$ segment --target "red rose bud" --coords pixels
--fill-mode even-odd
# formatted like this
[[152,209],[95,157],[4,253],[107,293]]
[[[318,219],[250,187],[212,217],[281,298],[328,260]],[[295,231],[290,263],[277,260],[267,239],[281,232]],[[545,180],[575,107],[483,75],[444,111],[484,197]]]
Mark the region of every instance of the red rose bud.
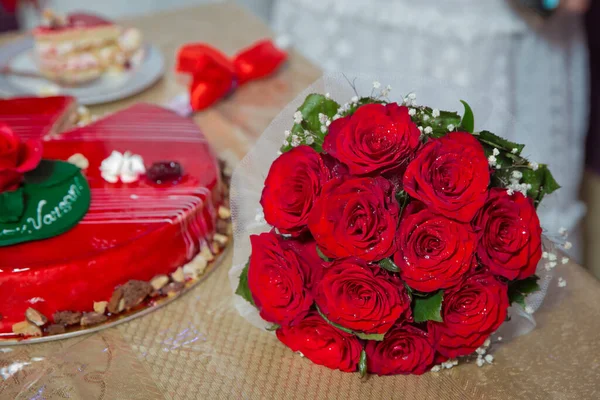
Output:
[[344,332],[327,323],[317,312],[313,311],[303,319],[293,326],[284,326],[276,330],[276,334],[279,340],[293,351],[301,353],[313,362],[331,369],[337,369],[347,372],[353,372],[357,369],[362,347],[358,339],[353,335]]
[[471,269],[477,240],[477,236],[473,231],[470,225],[451,220],[443,216],[434,214],[419,203],[413,202],[408,206],[402,219],[398,231],[397,241],[399,249],[394,258],[395,262],[400,269],[400,275],[410,288],[423,292],[430,292],[450,287],[458,284]]
[[490,192],[489,197],[474,223],[478,228],[482,229],[482,236],[477,251],[479,257],[483,265],[487,266],[493,274],[505,277],[510,280],[526,278],[534,274],[542,253],[541,237],[542,231],[537,214],[531,199],[517,192],[510,196],[505,189],[493,188]]
[[381,177],[373,178],[340,178],[332,180],[323,186],[321,192],[310,213],[308,221],[309,229],[323,253],[328,257],[337,258],[356,256],[368,261],[377,261],[392,255],[396,250],[395,235],[400,208],[394,197],[393,187],[389,181]]
[[323,150],[345,164],[352,175],[364,175],[379,174],[406,165],[420,144],[420,132],[409,116],[408,108],[394,103],[385,105],[377,104],[369,104],[359,107],[353,115],[338,119],[331,124],[329,132],[324,141]]
[[388,332],[387,332],[383,341],[368,341],[365,349],[367,356],[368,371],[373,374],[382,375],[409,374],[420,375],[427,371],[434,365],[436,357],[436,352],[433,346],[432,341],[428,333],[414,326],[406,324],[402,324],[394,327]]
[[403,177],[404,188],[410,196],[421,201],[435,212],[457,221],[470,222],[478,211],[483,205],[487,196],[487,190],[490,180],[488,162],[482,146],[473,135],[463,132],[452,132],[439,139],[431,139],[418,153],[416,157],[409,165]]
[[410,299],[401,281],[380,267],[367,265],[363,260],[356,258],[349,258],[335,261],[324,269],[323,277],[315,289],[315,301],[322,313],[332,322],[349,329],[370,334],[385,334],[398,319],[407,320],[410,316]]
[[279,229],[281,233],[296,235],[301,234],[306,228],[309,213],[323,186],[329,178],[330,174],[319,154],[309,146],[299,146],[283,154],[273,162],[266,179],[260,202],[263,208],[266,222]]
[[314,243],[304,245],[293,241],[284,240],[279,236],[273,233],[265,233],[258,235],[254,235],[250,237],[252,248],[248,273],[248,285],[256,306],[262,318],[275,324],[288,325],[303,318],[308,312],[313,302],[313,297],[310,290],[311,283],[317,280],[320,273],[322,260],[317,256]]
[[509,303],[506,284],[502,283],[487,271],[470,276],[461,285],[448,290],[444,294],[442,306],[442,315],[443,323],[428,321],[428,327],[433,336],[435,345],[438,352],[445,356],[453,358],[470,354],[483,344],[490,334],[497,330],[506,319]]
[[12,191],[18,188],[22,180],[24,173],[28,172],[36,168],[41,161],[42,153],[42,145],[40,141],[36,140],[29,140],[23,143],[18,136],[12,131],[8,125],[0,123],[0,193],[7,191]]

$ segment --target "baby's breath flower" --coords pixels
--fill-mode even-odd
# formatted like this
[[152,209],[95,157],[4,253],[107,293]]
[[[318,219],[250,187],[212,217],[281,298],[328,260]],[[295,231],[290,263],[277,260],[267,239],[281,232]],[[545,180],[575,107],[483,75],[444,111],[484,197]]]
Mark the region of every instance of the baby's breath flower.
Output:
[[412,108],[410,109],[409,110],[409,114],[410,116],[414,116],[416,113],[416,109]]
[[529,166],[532,170],[536,171],[539,167],[539,164],[536,162],[529,162]]
[[557,259],[557,255],[554,253],[548,253],[548,260],[551,261],[556,261]]
[[299,124],[303,121],[303,117],[301,112],[300,111],[296,111],[294,114],[294,122],[298,124]]
[[492,167],[496,165],[497,161],[496,157],[494,155],[490,155],[488,158],[488,164]]
[[493,355],[489,354],[488,353],[485,357],[485,361],[490,364],[492,363],[494,359]]
[[290,132],[291,131],[287,130],[283,132],[285,133],[284,134],[286,138],[290,136]]
[[565,287],[567,284],[566,279],[565,281],[563,277],[559,277],[557,283],[558,287]]
[[292,135],[292,141],[291,143],[292,147],[296,147],[300,145],[301,143],[301,139],[296,135]]
[[430,117],[428,116],[430,115],[425,115],[427,114],[423,115],[422,119],[424,120],[422,121],[428,121]]
[[437,109],[433,109],[432,111],[432,115],[435,119],[436,118],[440,116],[440,111]]
[[373,88],[378,89],[381,87],[381,83],[378,81],[374,81],[373,84]]
[[431,126],[427,126],[426,128],[425,126],[424,133],[426,134],[430,134],[434,131],[433,130]]
[[476,361],[476,365],[479,367],[482,367],[485,363],[484,359],[482,357],[478,357]]
[[568,241],[566,241],[563,246],[566,250],[568,250],[572,248],[572,243]]
[[320,127],[320,131],[323,133],[326,133],[327,131],[327,126],[323,125]]
[[512,154],[516,154],[518,152],[518,148],[513,148],[511,151]]
[[492,154],[495,156],[497,156],[501,153],[500,152],[497,148],[493,148]]
[[328,91],[325,95],[325,97],[326,99],[330,99],[331,96],[329,92]]
[[447,126],[447,130],[449,131],[453,131],[455,128],[456,127],[452,124],[450,124]]
[[351,98],[351,102],[353,103],[357,103],[359,100],[358,96],[354,96]]
[[564,265],[568,263],[569,262],[569,258],[568,257],[564,257],[561,259],[561,263]]
[[521,172],[517,170],[513,170],[511,176],[512,174],[512,178],[518,180],[522,179],[522,172]]

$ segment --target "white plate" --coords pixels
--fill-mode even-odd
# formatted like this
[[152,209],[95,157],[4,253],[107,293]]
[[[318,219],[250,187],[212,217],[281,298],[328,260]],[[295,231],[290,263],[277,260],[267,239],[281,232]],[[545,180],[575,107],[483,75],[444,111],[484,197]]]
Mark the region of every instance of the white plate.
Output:
[[[75,96],[80,104],[89,105],[99,104],[119,100],[137,94],[147,89],[160,79],[164,73],[164,60],[162,54],[155,46],[149,44],[144,46],[144,57],[142,62],[130,70],[116,74],[106,73],[98,80],[76,87],[61,87],[45,79],[25,77],[13,75],[0,75],[0,96],[6,97],[32,95],[39,95],[50,88],[57,88],[61,95]],[[0,47],[0,66],[7,65],[14,70],[38,72],[33,57],[33,39],[29,37],[12,42]]]

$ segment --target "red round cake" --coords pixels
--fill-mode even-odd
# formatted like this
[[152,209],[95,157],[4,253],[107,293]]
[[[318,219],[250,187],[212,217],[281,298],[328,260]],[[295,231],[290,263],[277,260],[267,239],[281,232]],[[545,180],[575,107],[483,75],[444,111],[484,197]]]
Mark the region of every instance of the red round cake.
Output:
[[[217,225],[218,209],[223,197],[219,164],[206,139],[193,122],[159,106],[139,104],[84,127],[68,131],[58,136],[44,137],[44,159],[67,160],[75,154],[82,155],[87,161],[83,174],[87,178],[91,193],[91,205],[86,215],[75,227],[63,234],[48,239],[0,247],[0,336],[16,333],[14,325],[25,320],[25,313],[31,308],[49,320],[38,326],[61,322],[60,312],[82,313],[99,311],[94,303],[108,302],[109,313],[116,288],[131,281],[150,282],[153,278],[171,274],[195,258],[200,252],[210,248]],[[161,162],[177,162],[183,171],[180,179],[157,184],[145,175],[133,183],[110,183],[101,175],[100,166],[114,151],[142,156],[145,166]]]

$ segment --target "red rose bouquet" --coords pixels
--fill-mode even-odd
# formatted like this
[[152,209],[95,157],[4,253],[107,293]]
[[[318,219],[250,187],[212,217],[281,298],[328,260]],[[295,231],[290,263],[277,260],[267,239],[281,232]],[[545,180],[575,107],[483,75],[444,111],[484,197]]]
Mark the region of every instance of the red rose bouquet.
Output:
[[521,154],[523,147],[487,131],[475,131],[473,111],[464,101],[464,115],[417,105],[412,93],[396,103],[388,99],[389,88],[376,95],[357,97],[342,105],[328,95],[310,94],[295,111],[293,125],[280,136],[284,143],[267,173],[259,200],[266,223],[270,229],[250,236],[251,253],[245,267],[235,275],[236,293],[252,305],[282,343],[318,364],[343,371],[380,374],[420,374],[446,364],[454,365],[456,358],[474,354],[479,365],[492,357],[485,354],[490,336],[507,320],[509,307],[513,302],[525,306],[525,297],[538,289],[536,269],[542,257],[542,231],[535,209],[545,195],[559,188],[546,166],[530,162]]

